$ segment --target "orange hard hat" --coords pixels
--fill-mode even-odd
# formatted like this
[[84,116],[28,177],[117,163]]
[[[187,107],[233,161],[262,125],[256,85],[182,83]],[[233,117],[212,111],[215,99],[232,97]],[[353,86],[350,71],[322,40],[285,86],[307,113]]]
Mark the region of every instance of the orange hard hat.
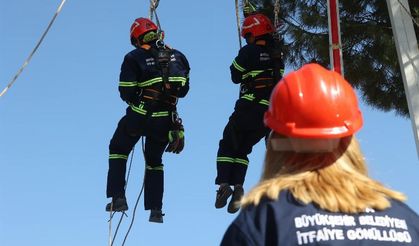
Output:
[[247,16],[243,22],[241,33],[242,37],[245,38],[247,34],[251,34],[252,36],[257,37],[274,32],[274,28],[272,23],[268,17],[262,14],[254,14],[254,15]]
[[265,124],[275,132],[291,138],[314,138],[321,139],[340,138],[352,135],[362,127],[363,123],[362,115],[360,110],[355,92],[349,83],[339,74],[333,71],[328,70],[317,64],[306,64],[298,70],[287,75],[277,84],[272,93],[269,108],[264,117]]

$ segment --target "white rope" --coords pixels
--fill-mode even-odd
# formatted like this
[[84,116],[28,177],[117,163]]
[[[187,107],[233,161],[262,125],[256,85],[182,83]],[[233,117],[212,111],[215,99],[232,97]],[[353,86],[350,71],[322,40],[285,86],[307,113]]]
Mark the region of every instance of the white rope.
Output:
[[276,31],[278,31],[280,25],[279,20],[280,8],[280,4],[279,0],[276,0],[274,7],[274,26]]
[[10,88],[15,82],[26,66],[27,66],[35,52],[36,52],[43,40],[51,27],[59,13],[60,13],[63,6],[66,0],[62,0],[62,1],[55,13],[47,28],[42,35],[40,39],[33,50],[32,51],[21,67],[11,81],[3,90],[0,94],[0,97],[2,97]]
[[151,20],[153,20],[155,12],[159,4],[159,0],[150,0],[149,18]]
[[239,5],[238,0],[235,0],[235,9],[236,17],[237,27],[238,33],[239,45],[241,49],[242,47],[241,37],[240,30],[240,22],[239,9]]
[[109,215],[110,213],[109,224],[109,246],[112,246],[113,242],[112,233],[112,222],[113,212],[112,214],[113,208],[113,203],[111,203],[110,210]]

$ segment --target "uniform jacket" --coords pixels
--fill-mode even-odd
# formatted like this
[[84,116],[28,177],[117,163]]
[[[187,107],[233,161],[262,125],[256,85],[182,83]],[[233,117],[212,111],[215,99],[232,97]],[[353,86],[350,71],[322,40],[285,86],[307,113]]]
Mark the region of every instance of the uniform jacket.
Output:
[[268,199],[262,200],[258,206],[249,206],[243,209],[239,215],[230,226],[225,234],[221,246],[246,246],[267,245],[271,246],[320,245],[352,246],[361,245],[365,246],[408,245],[419,245],[419,216],[405,204],[395,200],[391,200],[391,208],[381,211],[368,210],[364,213],[358,214],[331,213],[320,209],[313,204],[306,205],[296,200],[289,191],[282,191],[278,200],[273,201]]
[[[163,85],[162,71],[159,67],[156,58],[151,49],[157,49],[155,45],[150,47],[150,49],[138,48],[128,53],[125,57],[121,67],[119,87],[120,97],[129,104],[137,104],[141,97],[142,91],[147,88],[153,88],[160,91]],[[168,93],[176,97],[184,97],[187,93],[189,89],[189,73],[190,69],[189,64],[185,56],[179,50],[172,49],[172,52],[169,65],[169,76],[168,81],[171,87]]]
[[[232,64],[230,67],[232,81],[237,84],[241,84],[241,90],[240,97],[252,101],[256,98],[259,99],[269,100],[270,94],[277,81],[273,81],[273,75],[274,63],[269,53],[268,47],[265,45],[263,40],[259,40],[263,44],[248,44],[240,49],[238,56],[234,59]],[[265,84],[269,83],[271,85],[267,87],[260,86]]]

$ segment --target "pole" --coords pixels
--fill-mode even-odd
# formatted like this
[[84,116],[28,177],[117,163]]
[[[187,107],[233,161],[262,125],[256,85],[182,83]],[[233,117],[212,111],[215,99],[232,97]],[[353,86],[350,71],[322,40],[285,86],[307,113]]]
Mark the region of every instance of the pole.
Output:
[[328,8],[328,12],[329,34],[329,44],[330,62],[332,70],[337,72],[342,75],[344,74],[343,68],[342,49],[340,30],[339,8],[338,0],[327,0]]
[[397,53],[402,75],[406,97],[407,99],[409,112],[416,144],[417,154],[419,158],[419,56],[418,43],[415,34],[408,2],[407,0],[387,0],[387,4],[389,12],[393,33],[395,40]]

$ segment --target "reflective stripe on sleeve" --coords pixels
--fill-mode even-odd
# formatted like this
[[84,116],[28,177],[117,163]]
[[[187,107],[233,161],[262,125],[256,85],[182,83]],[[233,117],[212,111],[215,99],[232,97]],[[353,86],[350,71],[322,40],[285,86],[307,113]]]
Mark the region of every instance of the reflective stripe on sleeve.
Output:
[[119,84],[120,87],[135,87],[139,84],[136,82],[130,82],[120,81]]
[[246,69],[242,67],[235,61],[237,60],[235,60],[234,59],[232,64],[234,68],[241,72],[244,72],[245,70]]

